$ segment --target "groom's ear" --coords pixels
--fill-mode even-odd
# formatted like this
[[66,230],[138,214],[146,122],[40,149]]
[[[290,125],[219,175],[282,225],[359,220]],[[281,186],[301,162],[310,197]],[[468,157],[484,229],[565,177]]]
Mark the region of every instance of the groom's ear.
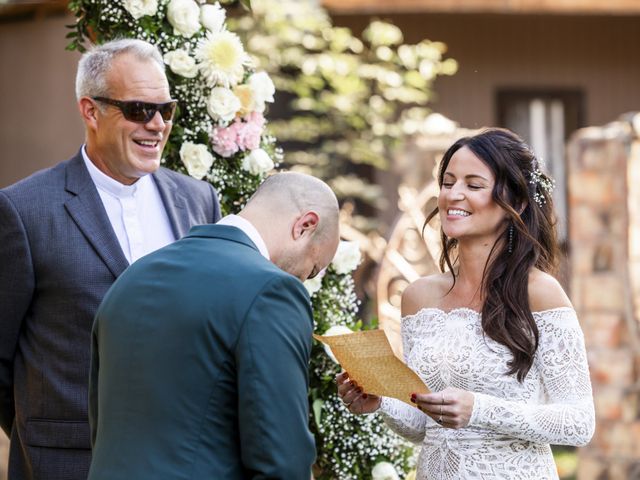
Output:
[[311,236],[316,230],[319,224],[319,217],[317,213],[313,211],[309,211],[301,215],[295,222],[293,226],[292,233],[294,240],[297,240],[306,236]]

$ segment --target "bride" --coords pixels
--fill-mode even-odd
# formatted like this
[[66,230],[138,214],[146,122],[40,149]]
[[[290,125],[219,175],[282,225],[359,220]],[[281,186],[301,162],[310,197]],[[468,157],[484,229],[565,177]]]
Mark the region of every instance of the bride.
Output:
[[558,258],[551,194],[553,183],[541,170],[530,148],[511,131],[490,128],[477,135],[460,139],[444,154],[439,173],[440,192],[436,209],[426,222],[439,213],[443,251],[439,264],[444,273],[422,278],[411,284],[403,293],[401,328],[405,361],[433,391],[429,394],[413,394],[414,407],[391,398],[367,395],[344,372],[337,377],[339,395],[352,413],[379,412],[393,431],[422,446],[418,462],[418,479],[558,479],[549,444],[584,445],[592,438],[595,422],[590,380],[582,331],[571,303],[559,283],[551,275]]

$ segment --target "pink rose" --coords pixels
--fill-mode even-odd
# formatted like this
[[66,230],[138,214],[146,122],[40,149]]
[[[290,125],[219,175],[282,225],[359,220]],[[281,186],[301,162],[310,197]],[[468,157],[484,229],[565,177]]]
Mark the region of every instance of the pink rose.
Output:
[[228,127],[217,127],[213,129],[211,142],[213,151],[224,157],[228,157],[235,154],[240,150],[245,151],[251,151],[259,148],[263,129],[266,122],[263,115],[257,112],[254,112],[241,119],[237,117]]
[[237,141],[237,123],[233,123],[227,127],[217,127],[213,129],[211,141],[213,150],[215,152],[223,157],[229,157],[238,152],[239,148]]
[[245,121],[241,123],[237,132],[238,134],[237,143],[240,149],[244,151],[247,150],[254,150],[258,148],[260,144],[260,140],[264,126],[265,120],[262,114],[257,112],[253,112],[245,117]]

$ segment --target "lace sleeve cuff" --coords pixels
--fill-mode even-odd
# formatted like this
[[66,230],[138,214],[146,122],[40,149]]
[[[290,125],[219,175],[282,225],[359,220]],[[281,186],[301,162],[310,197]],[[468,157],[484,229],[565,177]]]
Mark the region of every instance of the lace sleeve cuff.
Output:
[[381,405],[378,411],[389,428],[399,435],[414,443],[421,443],[425,436],[426,420],[427,416],[415,407],[412,407],[399,400],[386,397],[382,397]]
[[473,392],[474,397],[474,401],[471,415],[468,426],[475,427],[488,427],[487,422],[483,422],[483,419],[487,416],[483,413],[486,411],[486,395],[477,392]]
[[477,421],[477,420],[480,415],[480,411],[481,407],[479,403],[479,394],[478,394],[474,392],[471,392],[474,398],[474,402],[472,407],[472,411],[468,425],[469,426],[474,426]]
[[392,411],[392,407],[393,399],[386,397],[383,396],[381,399],[381,403],[378,412],[384,415],[390,415]]

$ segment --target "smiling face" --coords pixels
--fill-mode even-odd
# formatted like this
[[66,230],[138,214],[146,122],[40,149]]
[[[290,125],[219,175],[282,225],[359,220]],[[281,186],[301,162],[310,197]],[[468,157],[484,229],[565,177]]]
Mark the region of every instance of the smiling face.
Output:
[[466,238],[485,238],[493,243],[501,232],[501,228],[507,213],[492,199],[492,192],[495,182],[495,176],[488,166],[467,147],[463,146],[453,154],[443,176],[443,181],[438,199],[438,207],[442,228],[447,237],[460,240]]
[[[131,184],[144,175],[155,172],[159,166],[162,153],[172,127],[172,122],[164,123],[159,112],[146,124],[136,123],[125,119],[119,108],[101,103],[101,112],[96,101],[83,97],[80,101],[80,106],[87,128],[87,154],[94,164],[107,175],[124,184]],[[108,94],[111,99],[123,101],[137,100],[154,103],[164,103],[171,100],[167,79],[161,67],[153,61],[142,61],[130,54],[122,54],[114,60],[107,76]]]

